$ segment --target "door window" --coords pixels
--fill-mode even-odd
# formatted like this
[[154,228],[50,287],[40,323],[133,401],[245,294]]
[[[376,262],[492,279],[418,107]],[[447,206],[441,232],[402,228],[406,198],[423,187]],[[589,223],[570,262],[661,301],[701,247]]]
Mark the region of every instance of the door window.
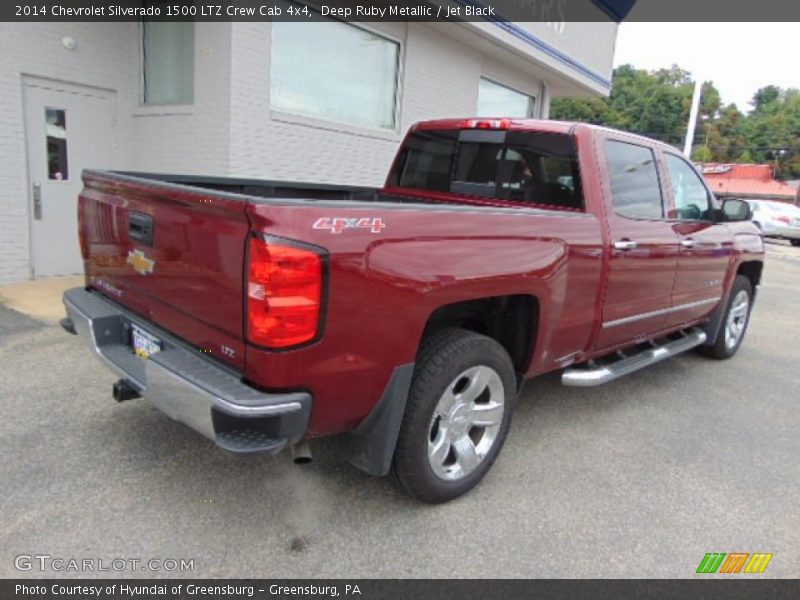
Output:
[[710,204],[709,193],[696,172],[688,165],[684,159],[672,154],[665,154],[667,167],[669,172],[674,198],[674,208],[670,213],[670,218],[686,221],[710,220]]
[[66,130],[66,118],[65,111],[60,109],[46,108],[45,111],[48,178],[52,180],[65,181],[69,179],[68,166]]
[[605,145],[614,210],[619,215],[632,218],[651,219],[662,219],[664,214],[662,195],[653,151],[649,148],[619,141],[608,140]]

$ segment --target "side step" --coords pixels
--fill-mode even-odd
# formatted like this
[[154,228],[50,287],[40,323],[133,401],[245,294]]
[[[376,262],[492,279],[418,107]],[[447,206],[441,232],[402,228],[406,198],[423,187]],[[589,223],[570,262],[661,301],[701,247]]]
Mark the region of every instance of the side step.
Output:
[[642,349],[634,354],[626,354],[619,352],[603,358],[604,364],[599,364],[593,361],[577,367],[572,367],[565,370],[562,375],[562,383],[567,386],[584,387],[598,386],[606,383],[681,353],[706,342],[706,333],[698,329],[692,329],[665,338],[662,344],[651,343],[650,347]]

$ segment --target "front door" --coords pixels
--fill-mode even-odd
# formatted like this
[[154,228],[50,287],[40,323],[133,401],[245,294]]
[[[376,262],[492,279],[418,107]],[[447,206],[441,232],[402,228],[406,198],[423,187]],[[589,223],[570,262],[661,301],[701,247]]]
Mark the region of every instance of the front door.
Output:
[[670,214],[674,229],[679,236],[681,246],[677,272],[672,297],[673,308],[668,325],[675,326],[699,319],[710,313],[722,298],[725,278],[731,259],[733,248],[733,236],[725,223],[715,223],[713,211],[715,207],[713,197],[694,168],[682,157],[675,153],[664,152],[664,162],[669,175],[672,203]]
[[40,79],[26,78],[24,82],[24,93],[28,167],[29,201],[31,220],[32,262],[34,277],[82,273],[82,264],[78,240],[77,199],[82,186],[81,173],[84,168],[113,168],[115,164],[115,94],[111,91]]
[[665,217],[665,204],[656,156],[652,148],[620,140],[606,139],[602,151],[606,160],[612,211],[608,216],[611,244],[608,277],[602,313],[602,324],[596,344],[597,349],[620,345],[648,337],[663,328],[669,311],[679,252],[679,237]]

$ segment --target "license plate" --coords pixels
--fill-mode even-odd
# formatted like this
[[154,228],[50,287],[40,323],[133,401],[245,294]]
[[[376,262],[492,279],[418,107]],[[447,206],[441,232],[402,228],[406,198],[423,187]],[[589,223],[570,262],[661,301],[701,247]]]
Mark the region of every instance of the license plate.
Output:
[[135,325],[132,325],[132,345],[136,355],[144,359],[148,359],[151,355],[160,351],[162,347],[161,340],[145,331]]

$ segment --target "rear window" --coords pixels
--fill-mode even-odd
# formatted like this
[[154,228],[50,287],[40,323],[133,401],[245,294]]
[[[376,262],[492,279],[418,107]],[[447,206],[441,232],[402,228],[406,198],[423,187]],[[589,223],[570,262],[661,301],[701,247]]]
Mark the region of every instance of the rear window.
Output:
[[391,176],[396,180],[392,185],[443,192],[448,192],[450,188],[451,163],[455,150],[458,136],[456,131],[420,131],[408,137],[401,151],[397,167]]
[[419,189],[526,203],[578,209],[584,208],[574,136],[539,132],[509,132],[493,130],[469,130],[440,130],[415,132],[409,135],[389,180],[391,186]]

